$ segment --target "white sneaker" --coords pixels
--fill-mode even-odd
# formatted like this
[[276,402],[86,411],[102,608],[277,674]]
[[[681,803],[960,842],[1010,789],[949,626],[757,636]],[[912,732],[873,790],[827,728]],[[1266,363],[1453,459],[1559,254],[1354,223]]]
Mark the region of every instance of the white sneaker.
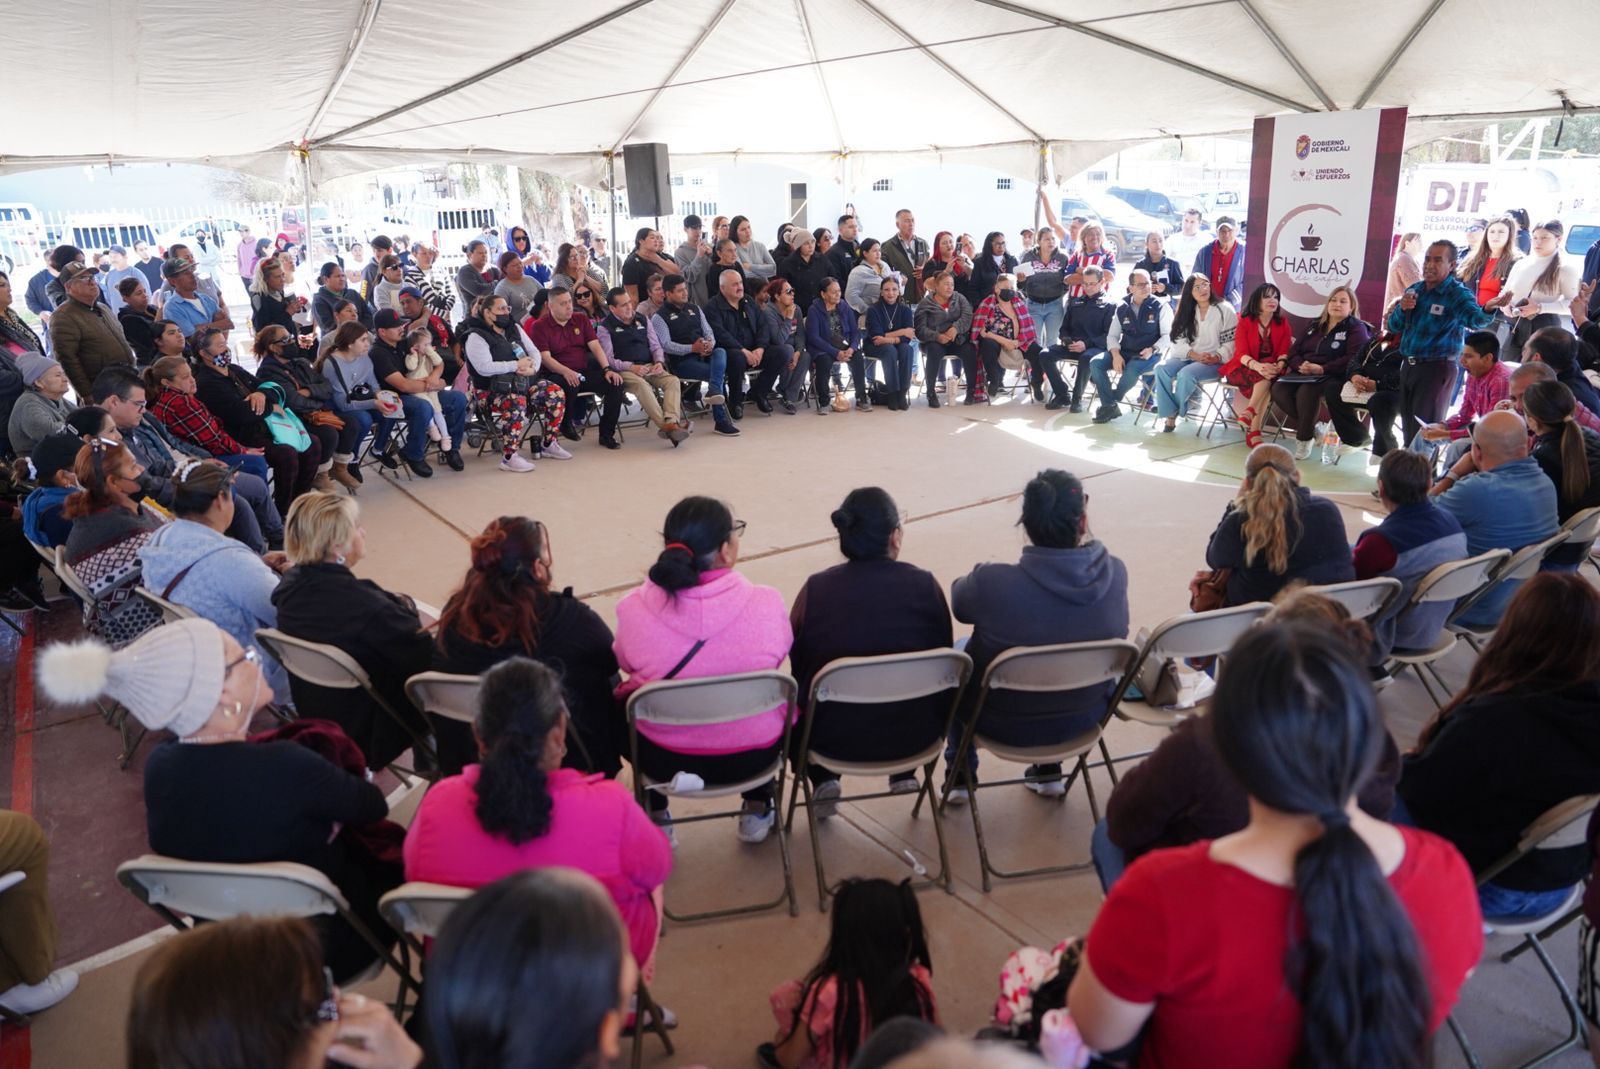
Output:
[[757,844],[765,841],[775,823],[775,807],[770,804],[763,804],[759,810],[751,810],[748,806],[738,819],[737,837],[742,843]]
[[1294,455],[1296,460],[1307,460],[1311,455],[1314,443],[1310,440],[1297,440]]
[[944,804],[956,806],[965,806],[970,800],[970,791],[964,787],[955,787],[950,790]]
[[838,807],[838,800],[842,793],[841,783],[836,779],[824,781],[812,790],[812,809],[817,821],[826,820],[836,815]]
[[75,990],[79,982],[79,973],[63,969],[52,973],[43,981],[35,985],[20,984],[0,994],[0,1005],[17,1014],[32,1015],[51,1007],[63,1000]]
[[544,458],[554,460],[568,460],[573,459],[572,454],[564,448],[559,440],[555,440],[542,448],[540,455]]
[[514,454],[510,457],[502,459],[499,468],[503,471],[523,473],[535,471],[535,464],[519,454]]
[[[1027,789],[1042,797],[1049,798],[1061,798],[1065,796],[1066,790],[1064,783],[1057,772],[1057,778],[1041,780],[1030,780],[1024,784]],[[1043,775],[1036,766],[1029,766],[1026,771],[1027,776]]]
[[[669,1031],[678,1028],[678,1019],[676,1014],[668,1008],[657,1003],[654,1008],[661,1013],[663,1026]],[[637,994],[630,999],[624,1026],[624,1032],[630,1032],[634,1029],[638,1003]],[[651,1015],[647,1014],[644,1021],[644,1027],[648,1029],[653,1027]]]

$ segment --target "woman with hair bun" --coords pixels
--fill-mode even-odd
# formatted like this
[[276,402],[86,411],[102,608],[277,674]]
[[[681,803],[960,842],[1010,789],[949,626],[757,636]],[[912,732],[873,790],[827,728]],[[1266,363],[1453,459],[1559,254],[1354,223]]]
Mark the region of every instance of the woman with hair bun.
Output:
[[[815,674],[836,658],[891,654],[949,647],[953,639],[949,607],[939,581],[928,571],[899,560],[904,534],[900,510],[887,492],[877,486],[853,489],[831,516],[845,562],[811,575],[796,596],[789,618],[795,636],[789,659],[804,709]],[[878,760],[910,753],[939,735],[949,708],[949,694],[887,704],[843,707],[820,702],[811,731],[811,745],[826,754],[849,760]],[[837,775],[813,765],[805,770],[811,781],[814,812],[819,820],[833,816],[841,789]],[[905,773],[891,779],[891,790],[916,790],[916,773]],[[797,724],[793,745],[798,748],[800,731]]]
[[1448,1015],[1467,976],[1479,961],[1484,939],[1471,873],[1457,850],[1433,834],[1388,824],[1364,813],[1355,801],[1382,754],[1385,733],[1363,661],[1319,626],[1289,624],[1251,629],[1236,642],[1218,678],[1209,718],[1221,759],[1249,796],[1249,824],[1238,833],[1152,853],[1136,862],[1112,889],[1093,924],[1067,1000],[1071,1016],[1087,1044],[1096,1051],[1115,1052],[1142,1034],[1136,1066],[1383,1066],[1387,1069],[1418,1069],[1431,1063],[1432,1034]]
[[[491,521],[471,543],[468,573],[442,608],[432,668],[447,673],[479,675],[509,658],[521,656],[546,664],[560,673],[564,699],[581,746],[572,746],[563,766],[615,777],[620,770],[619,726],[610,682],[618,670],[611,630],[594,610],[573,595],[571,588],[553,589],[553,555],[548,530],[538,521],[522,516],[503,516]],[[442,771],[450,776],[478,757],[479,745],[468,725],[436,718],[434,722]]]
[[[1016,564],[980,563],[952,585],[951,603],[956,620],[974,625],[966,648],[973,660],[973,679],[980,680],[994,658],[1012,647],[1126,638],[1129,628],[1127,568],[1088,532],[1087,495],[1079,479],[1060,469],[1045,469],[1026,485],[1020,522],[1029,540]],[[982,725],[983,734],[1002,742],[1022,746],[1058,743],[1093,729],[1104,715],[1113,684],[1105,682],[1066,693],[1034,694],[1001,691],[991,696]],[[1065,793],[1060,764],[1028,766],[1029,789],[1044,797],[1060,797]],[[977,756],[971,753],[965,769],[950,768],[947,773],[954,781],[947,798],[958,805],[967,802],[966,778],[977,781]],[[979,688],[971,685],[966,692],[945,755],[952,762],[965,723],[972,718]],[[1057,715],[1045,719],[1037,715],[1047,710]]]
[[522,656],[512,656],[484,673],[473,727],[481,756],[457,775],[442,779],[428,791],[407,832],[404,849],[406,879],[475,888],[525,869],[563,866],[587,872],[605,884],[627,925],[631,952],[648,977],[660,925],[659,890],[672,870],[672,851],[666,837],[637,805],[630,790],[613,780],[564,767],[572,718],[562,697],[562,680],[551,668]]
[[[691,495],[674,504],[664,523],[663,547],[645,582],[618,603],[615,650],[620,667],[629,676],[618,692],[620,699],[649,682],[776,669],[789,653],[793,635],[781,594],[774,588],[755,585],[735,569],[745,522],[735,520],[729,506],[715,498]],[[735,782],[758,774],[772,763],[782,743],[786,709],[781,706],[732,722],[702,726],[639,726],[639,770],[654,781],[669,781],[680,771],[698,774],[708,781]],[[744,809],[737,835],[745,843],[764,842],[776,818],[772,782],[744,792]],[[671,820],[664,795],[649,793],[654,818],[663,823]]]

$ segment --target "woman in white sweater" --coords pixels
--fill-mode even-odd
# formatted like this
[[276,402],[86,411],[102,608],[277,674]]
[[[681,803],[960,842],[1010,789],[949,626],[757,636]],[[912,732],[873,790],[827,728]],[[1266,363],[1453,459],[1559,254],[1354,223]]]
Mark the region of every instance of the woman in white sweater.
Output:
[[1163,433],[1175,431],[1177,418],[1186,411],[1190,399],[1201,384],[1219,378],[1221,366],[1232,357],[1238,315],[1228,302],[1214,299],[1209,279],[1202,273],[1193,273],[1186,281],[1173,319],[1170,335],[1173,343],[1166,360],[1156,368],[1155,389],[1158,415],[1164,419]]
[[733,217],[729,224],[730,236],[735,243],[737,260],[743,265],[746,275],[760,279],[763,284],[776,276],[777,266],[773,257],[763,244],[753,239],[752,227],[747,217],[741,215]]
[[883,280],[891,276],[891,271],[883,261],[881,244],[877,239],[865,238],[859,245],[860,261],[850,272],[846,281],[844,296],[846,304],[858,313],[864,316],[869,307],[878,300]]
[[1501,293],[1492,304],[1503,302],[1503,313],[1515,323],[1512,340],[1519,348],[1533,332],[1547,326],[1557,326],[1579,289],[1581,261],[1571,258],[1562,258],[1560,247],[1565,228],[1557,219],[1535,225],[1531,233],[1531,254],[1518,259],[1512,266]]

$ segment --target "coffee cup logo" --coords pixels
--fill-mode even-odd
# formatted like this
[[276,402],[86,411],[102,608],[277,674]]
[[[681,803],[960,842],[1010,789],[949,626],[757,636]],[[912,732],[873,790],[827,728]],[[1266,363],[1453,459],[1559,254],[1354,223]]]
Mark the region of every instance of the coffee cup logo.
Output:
[[1314,225],[1308,225],[1307,233],[1299,238],[1300,248],[1305,251],[1315,251],[1319,249],[1323,243],[1323,238],[1314,234]]

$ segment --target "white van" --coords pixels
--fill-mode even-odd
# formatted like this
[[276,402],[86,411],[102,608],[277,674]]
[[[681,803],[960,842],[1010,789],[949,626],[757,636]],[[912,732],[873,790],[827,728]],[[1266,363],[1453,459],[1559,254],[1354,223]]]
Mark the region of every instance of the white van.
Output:
[[505,229],[500,222],[495,207],[482,203],[460,200],[441,200],[398,205],[390,210],[392,214],[412,220],[414,227],[409,234],[413,241],[424,240],[439,250],[441,259],[458,264],[466,260],[463,247],[472,240],[480,237],[486,227],[500,230],[503,243]]
[[46,251],[45,247],[46,233],[42,215],[33,204],[22,202],[0,202],[0,240],[4,241],[8,251],[8,258],[15,259],[23,265],[42,259]]
[[130,250],[140,241],[156,245],[156,232],[144,217],[129,213],[87,213],[69,216],[56,244],[71,244],[91,255],[103,251],[115,244]]

